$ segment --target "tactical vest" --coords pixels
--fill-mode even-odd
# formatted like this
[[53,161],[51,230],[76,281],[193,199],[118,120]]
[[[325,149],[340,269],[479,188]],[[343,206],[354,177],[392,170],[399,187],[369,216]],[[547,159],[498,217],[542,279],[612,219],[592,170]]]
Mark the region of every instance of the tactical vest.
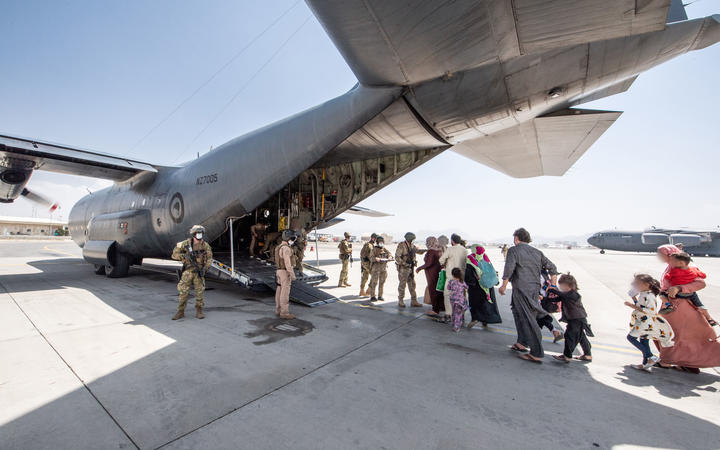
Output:
[[[205,246],[205,242],[203,241],[196,245],[194,245],[191,238],[186,241],[185,248],[191,251],[197,264],[201,269],[206,265],[207,254]],[[186,269],[191,268],[195,269],[188,263]]]
[[283,259],[280,254],[280,250],[284,247],[291,248],[288,244],[283,242],[278,246],[277,247],[275,251],[275,259],[278,270],[286,270],[288,269],[285,265],[284,257]]
[[409,244],[405,241],[399,245],[405,245],[407,252],[403,257],[403,263],[408,266],[414,267],[416,263],[415,253],[415,249],[414,245]]

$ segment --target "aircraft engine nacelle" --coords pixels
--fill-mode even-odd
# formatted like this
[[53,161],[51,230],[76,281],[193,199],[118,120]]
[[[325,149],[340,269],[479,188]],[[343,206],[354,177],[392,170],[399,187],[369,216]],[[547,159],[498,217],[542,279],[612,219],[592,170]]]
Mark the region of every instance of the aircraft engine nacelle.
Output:
[[658,246],[668,244],[670,243],[670,239],[667,234],[659,233],[643,233],[641,237],[642,243],[648,245]]
[[12,167],[6,167],[0,164],[0,202],[5,203],[10,203],[12,202],[21,195],[32,173],[31,169]]
[[150,255],[162,253],[162,249],[156,238],[151,222],[151,210],[127,210],[95,216],[88,224],[88,241],[84,246],[91,245],[93,257],[97,257],[98,252],[102,253],[101,248],[93,248],[92,242],[115,242],[117,250],[123,253],[139,256]]
[[115,247],[117,243],[114,241],[95,241],[91,240],[86,242],[83,247],[83,258],[89,263],[100,266],[104,266],[108,264],[112,264],[113,262]]
[[697,234],[671,234],[670,237],[670,242],[674,245],[681,244],[685,247],[689,247],[698,246],[711,240],[708,237]]

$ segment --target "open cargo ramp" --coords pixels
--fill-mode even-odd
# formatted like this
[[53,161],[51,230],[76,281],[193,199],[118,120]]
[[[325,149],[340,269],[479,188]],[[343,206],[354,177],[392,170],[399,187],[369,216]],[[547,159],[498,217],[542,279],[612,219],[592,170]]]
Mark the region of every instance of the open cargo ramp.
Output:
[[[234,271],[231,266],[229,254],[216,254],[208,273],[212,277],[223,280],[229,280],[250,289],[267,289],[276,290],[276,265],[250,257],[236,258],[234,262]],[[297,280],[292,283],[290,294],[290,300],[295,303],[313,307],[338,301],[338,299],[314,286],[327,280],[325,272],[315,267],[303,264],[303,275],[295,271]]]

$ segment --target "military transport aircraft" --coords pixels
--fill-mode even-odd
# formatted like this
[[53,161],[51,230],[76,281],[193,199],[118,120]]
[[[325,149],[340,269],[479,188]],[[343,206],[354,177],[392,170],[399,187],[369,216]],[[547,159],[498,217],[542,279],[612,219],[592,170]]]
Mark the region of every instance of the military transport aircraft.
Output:
[[630,231],[612,230],[602,231],[594,234],[587,240],[589,244],[600,249],[602,254],[607,250],[611,250],[635,252],[655,252],[660,245],[669,244],[677,245],[681,244],[684,251],[694,256],[720,256],[720,228],[712,229],[700,229],[678,228],[673,229],[652,227],[642,231]]
[[[363,199],[448,149],[514,177],[561,176],[619,117],[622,112],[582,109],[575,106],[626,91],[642,72],[689,51],[703,49],[720,41],[720,14],[688,21],[682,3],[675,0],[332,0],[306,0],[356,76],[359,83],[342,96],[233,140],[186,164],[172,168],[82,149],[7,136],[0,137],[0,200],[7,202],[32,193],[25,188],[33,169],[111,179],[115,185],[83,197],[69,212],[69,229],[87,261],[112,278],[126,276],[129,267],[147,257],[168,258],[175,242],[185,238],[191,225],[203,224],[216,249],[239,251],[249,226],[260,217],[267,217],[275,230],[325,224]],[[238,275],[219,261],[218,267],[237,280]]]

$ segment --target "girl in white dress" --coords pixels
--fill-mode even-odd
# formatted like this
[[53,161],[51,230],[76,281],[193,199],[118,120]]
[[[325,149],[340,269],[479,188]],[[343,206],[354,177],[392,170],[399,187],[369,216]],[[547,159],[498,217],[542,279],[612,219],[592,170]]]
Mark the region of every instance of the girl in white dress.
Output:
[[643,353],[643,363],[639,365],[632,365],[633,368],[650,372],[652,367],[659,362],[659,357],[655,356],[650,348],[649,341],[654,340],[659,342],[660,346],[665,347],[673,346],[674,333],[669,323],[658,314],[661,306],[656,297],[660,292],[660,283],[650,275],[644,274],[636,274],[632,284],[631,295],[633,302],[626,301],[625,304],[634,310],[631,315],[630,331],[627,337],[628,341]]

